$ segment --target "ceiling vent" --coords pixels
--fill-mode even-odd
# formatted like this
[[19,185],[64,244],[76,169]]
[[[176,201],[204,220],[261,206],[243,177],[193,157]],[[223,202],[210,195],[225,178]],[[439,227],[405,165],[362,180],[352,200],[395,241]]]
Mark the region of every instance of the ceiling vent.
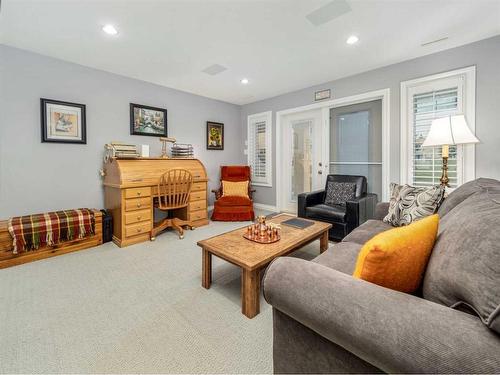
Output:
[[228,69],[227,68],[218,64],[214,64],[204,69],[202,72],[213,76],[219,74],[224,71]]
[[448,39],[448,37],[444,37],[434,40],[426,42],[421,44],[422,47],[437,43],[444,41]]
[[352,10],[350,6],[346,0],[334,0],[310,13],[306,17],[313,25],[318,26],[329,22],[351,11]]

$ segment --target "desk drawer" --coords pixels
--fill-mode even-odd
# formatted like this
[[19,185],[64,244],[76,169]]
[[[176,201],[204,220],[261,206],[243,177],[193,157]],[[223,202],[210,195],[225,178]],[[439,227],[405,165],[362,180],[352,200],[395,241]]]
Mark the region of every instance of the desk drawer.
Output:
[[207,217],[207,210],[205,209],[201,210],[195,211],[190,211],[189,214],[190,219],[188,220],[194,221],[204,219],[208,218]]
[[193,201],[189,202],[189,211],[195,211],[204,209],[204,211],[207,207],[206,200],[204,199],[202,200]]
[[199,179],[204,179],[206,177],[205,172],[203,169],[192,169],[191,171],[193,178],[195,181]]
[[190,201],[205,200],[206,200],[206,191],[204,190],[202,191],[195,191],[190,193]]
[[130,198],[149,197],[151,194],[151,188],[149,187],[143,187],[139,188],[129,188],[125,190],[125,198],[129,199]]
[[126,199],[125,202],[125,211],[131,211],[143,209],[152,207],[151,206],[151,198],[147,197],[146,198],[142,198]]
[[151,221],[146,221],[148,222],[137,223],[139,224],[126,225],[125,228],[125,237],[132,237],[141,234],[147,233],[151,231]]
[[192,184],[192,188],[191,191],[194,192],[202,191],[206,191],[206,182],[195,182]]
[[150,208],[145,210],[138,210],[126,213],[125,214],[125,225],[132,224],[144,221],[150,221],[151,219],[151,212]]

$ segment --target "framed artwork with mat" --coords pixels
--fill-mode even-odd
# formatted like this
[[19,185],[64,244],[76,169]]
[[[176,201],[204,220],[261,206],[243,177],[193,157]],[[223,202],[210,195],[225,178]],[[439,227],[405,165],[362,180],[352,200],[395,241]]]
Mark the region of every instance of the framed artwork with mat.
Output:
[[50,99],[40,98],[41,108],[41,142],[86,144],[86,106],[82,104],[68,102]]
[[224,124],[222,123],[213,122],[207,121],[207,150],[224,150]]

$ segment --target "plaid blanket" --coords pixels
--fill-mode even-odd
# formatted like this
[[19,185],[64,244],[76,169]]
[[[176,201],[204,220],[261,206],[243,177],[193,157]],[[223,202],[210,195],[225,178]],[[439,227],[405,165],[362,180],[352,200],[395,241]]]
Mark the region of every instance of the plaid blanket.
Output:
[[16,254],[20,251],[26,251],[35,250],[42,246],[59,244],[58,243],[75,239],[79,239],[94,234],[95,224],[94,211],[84,208],[60,211],[9,218],[8,229],[13,239],[13,253]]

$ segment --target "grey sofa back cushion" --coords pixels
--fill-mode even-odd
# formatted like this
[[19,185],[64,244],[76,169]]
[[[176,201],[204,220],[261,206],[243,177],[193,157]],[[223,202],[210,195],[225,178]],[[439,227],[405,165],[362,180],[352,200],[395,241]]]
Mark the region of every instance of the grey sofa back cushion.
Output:
[[500,187],[500,183],[498,180],[483,178],[479,178],[479,179],[468,182],[455,189],[455,190],[448,195],[439,208],[438,213],[440,216],[442,218],[455,207],[462,202],[472,195],[480,191],[484,188],[493,187],[491,188]]
[[458,204],[444,216],[440,222],[439,235],[433,250],[426,272],[423,284],[423,294],[424,298],[450,307],[464,310],[468,307],[476,312],[485,325],[500,334],[500,188],[491,186],[484,187]]

